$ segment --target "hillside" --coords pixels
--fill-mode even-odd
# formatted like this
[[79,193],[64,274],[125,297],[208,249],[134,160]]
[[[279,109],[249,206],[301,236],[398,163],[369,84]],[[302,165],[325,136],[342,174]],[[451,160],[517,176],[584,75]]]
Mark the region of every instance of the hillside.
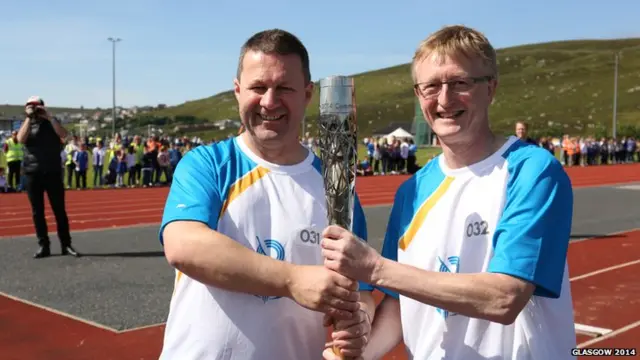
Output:
[[[619,64],[618,97],[618,120],[621,127],[627,124],[640,125],[640,39],[619,39],[615,40],[594,40],[566,41],[518,46],[498,50],[500,81],[497,97],[491,109],[491,118],[496,129],[501,132],[512,132],[514,121],[525,120],[531,123],[533,132],[540,134],[560,134],[564,132],[575,134],[601,134],[609,131],[612,118],[614,63],[614,51],[625,50]],[[397,66],[355,75],[358,109],[358,120],[362,137],[390,122],[412,121],[414,108],[414,99],[408,63]],[[227,118],[238,119],[236,102],[231,90],[208,98],[187,102],[181,105],[154,112],[155,115],[172,117],[185,115],[213,121]],[[317,91],[307,114],[307,123],[312,125],[318,113],[318,96]]]
[[[0,105],[0,116],[5,117],[20,117],[24,116],[24,106],[20,105]],[[55,114],[62,113],[74,113],[84,111],[90,112],[96,109],[88,109],[70,108],[52,107],[46,106],[50,111]]]

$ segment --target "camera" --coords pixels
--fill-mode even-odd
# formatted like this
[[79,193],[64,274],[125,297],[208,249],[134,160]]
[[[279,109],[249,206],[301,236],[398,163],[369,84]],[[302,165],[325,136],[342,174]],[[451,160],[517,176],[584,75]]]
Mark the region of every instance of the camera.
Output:
[[[27,116],[33,118],[37,118],[45,115],[46,113],[44,108],[40,105],[32,104],[28,104],[25,111],[26,111]],[[28,110],[30,109],[31,111]]]

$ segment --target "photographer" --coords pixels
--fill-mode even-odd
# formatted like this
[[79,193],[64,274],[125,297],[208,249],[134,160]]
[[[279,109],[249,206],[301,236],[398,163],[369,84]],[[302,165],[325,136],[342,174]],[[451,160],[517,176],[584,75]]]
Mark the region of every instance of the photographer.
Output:
[[31,205],[36,233],[40,247],[33,258],[41,258],[50,256],[50,243],[45,215],[44,202],[44,192],[46,191],[53,212],[56,220],[58,237],[61,244],[61,255],[80,256],[72,246],[68,219],[65,208],[64,189],[60,164],[61,140],[66,137],[66,131],[58,121],[47,113],[43,100],[36,96],[29,98],[25,107],[26,117],[18,132],[18,141],[24,144],[24,169],[26,177],[26,188]]

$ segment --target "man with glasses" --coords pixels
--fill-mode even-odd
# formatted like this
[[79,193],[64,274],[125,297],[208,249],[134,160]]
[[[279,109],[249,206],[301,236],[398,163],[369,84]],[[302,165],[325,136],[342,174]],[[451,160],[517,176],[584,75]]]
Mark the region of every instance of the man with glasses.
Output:
[[395,197],[381,255],[344,229],[332,226],[325,229],[322,240],[326,266],[348,277],[373,284],[386,294],[376,313],[370,341],[363,359],[379,359],[403,339],[411,359],[566,359],[576,344],[566,258],[571,229],[573,196],[570,182],[560,163],[544,149],[520,141],[515,137],[501,138],[491,130],[488,113],[498,85],[496,52],[487,39],[479,32],[462,26],[450,26],[437,31],[420,44],[413,59],[412,72],[415,88],[425,118],[441,141],[443,153],[402,184]]

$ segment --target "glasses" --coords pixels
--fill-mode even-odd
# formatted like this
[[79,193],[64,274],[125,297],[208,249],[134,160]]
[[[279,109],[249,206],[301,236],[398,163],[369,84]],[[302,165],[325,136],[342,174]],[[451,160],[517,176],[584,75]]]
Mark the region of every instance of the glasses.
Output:
[[425,98],[432,98],[438,96],[442,89],[444,84],[447,84],[448,89],[457,94],[465,93],[471,90],[476,83],[487,82],[493,79],[493,76],[487,75],[488,76],[459,78],[441,82],[428,82],[415,84],[414,87],[421,96]]

